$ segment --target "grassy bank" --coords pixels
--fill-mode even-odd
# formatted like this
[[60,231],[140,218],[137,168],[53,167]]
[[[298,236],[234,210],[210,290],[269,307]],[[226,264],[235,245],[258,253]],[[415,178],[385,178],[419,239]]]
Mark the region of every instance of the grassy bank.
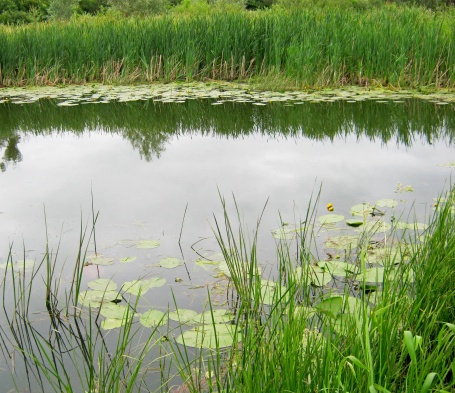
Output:
[[365,85],[452,87],[455,81],[455,53],[452,49],[455,35],[455,14],[451,11],[436,13],[420,8],[407,8],[391,5],[365,11],[330,8],[311,8],[289,11],[278,8],[253,13],[243,12],[215,12],[198,16],[182,16],[170,15],[146,19],[130,19],[102,17],[83,17],[70,21],[14,27],[0,27],[0,84],[6,86],[101,82],[106,83],[128,83],[162,81],[221,80],[246,80],[277,88],[290,87],[298,88],[349,85]]
[[[64,288],[55,269],[56,259],[48,249],[39,267],[28,273],[26,263],[14,265],[9,256],[1,286],[3,296],[3,323],[0,330],[1,349],[13,373],[22,367],[23,377],[31,390],[51,391],[122,392],[151,391],[196,392],[206,391],[241,392],[322,392],[452,392],[455,386],[455,253],[455,190],[440,199],[428,226],[393,220],[391,232],[383,207],[358,206],[355,210],[358,219],[349,222],[361,229],[357,236],[340,236],[335,213],[318,218],[311,206],[296,228],[287,224],[273,233],[277,240],[277,266],[272,273],[263,272],[257,258],[257,238],[226,214],[215,222],[215,230],[227,267],[224,272],[229,278],[227,297],[231,312],[227,318],[211,306],[205,315],[212,321],[189,330],[183,319],[189,310],[180,310],[179,327],[159,326],[167,317],[162,313],[154,318],[151,329],[138,328],[134,321],[141,299],[141,289],[131,298],[125,285],[112,296],[121,305],[85,303],[89,292],[80,286],[89,234],[81,228],[79,254],[74,265],[72,285]],[[325,249],[331,250],[323,260],[317,257],[317,235],[335,230],[325,243]],[[31,297],[38,297],[41,281],[44,289],[42,298],[45,312],[37,315],[30,307]],[[172,389],[170,381],[177,370],[181,376],[180,386]],[[106,333],[108,320],[115,319],[121,326]],[[102,297],[111,296],[113,291],[106,287]],[[21,389],[20,377],[16,376],[16,391]],[[204,334],[210,335],[211,343],[205,341]],[[112,317],[113,309],[122,315]]]

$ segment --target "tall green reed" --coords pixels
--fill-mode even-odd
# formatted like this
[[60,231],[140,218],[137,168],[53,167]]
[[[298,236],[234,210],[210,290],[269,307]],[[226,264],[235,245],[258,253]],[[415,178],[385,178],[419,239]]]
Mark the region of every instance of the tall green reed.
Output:
[[83,17],[67,22],[0,28],[0,84],[11,85],[102,82],[107,83],[122,83],[183,80],[241,80],[264,77],[268,80],[278,80],[297,87],[339,86],[349,84],[374,85],[452,87],[454,82],[453,13],[437,13],[421,8],[390,5],[364,12],[357,10],[344,11],[338,8],[322,8],[312,7],[293,11],[280,8],[252,13],[242,12],[216,12],[194,16],[168,15],[145,19],[117,19],[110,17]]

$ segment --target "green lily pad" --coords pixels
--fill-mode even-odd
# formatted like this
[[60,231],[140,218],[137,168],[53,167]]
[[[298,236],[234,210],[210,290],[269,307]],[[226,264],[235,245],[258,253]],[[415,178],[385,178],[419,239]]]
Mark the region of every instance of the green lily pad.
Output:
[[422,223],[407,223],[399,221],[399,222],[396,223],[395,226],[397,229],[405,229],[421,231],[427,229],[428,226],[426,224]]
[[197,324],[199,321],[199,314],[195,311],[187,309],[177,309],[176,311],[172,312],[169,313],[169,319],[178,322],[182,324],[191,325]]
[[147,292],[152,288],[162,287],[166,283],[166,279],[157,277],[154,277],[150,279],[136,280],[129,282],[125,282],[122,287],[124,291],[133,295],[138,296],[139,294],[143,295]]
[[333,275],[340,276],[346,276],[346,273],[354,274],[358,274],[358,267],[352,264],[340,261],[321,261],[317,263],[317,266],[324,270],[329,272]]
[[0,264],[0,269],[4,269],[8,268],[9,270],[12,266],[12,269],[16,272],[21,272],[28,269],[32,269],[35,265],[35,261],[33,260],[26,260],[28,259],[20,261],[16,261],[12,263],[8,262],[3,264]]
[[347,225],[353,227],[358,227],[364,224],[364,222],[363,220],[355,219],[347,219],[346,222]]
[[223,273],[226,276],[230,278],[231,277],[231,273],[230,272],[227,264],[226,261],[222,261],[221,263],[220,261],[218,268],[222,274]]
[[238,342],[241,341],[241,337],[240,332],[236,334],[235,325],[228,325],[224,324],[222,325],[202,325],[187,331],[176,338],[176,342],[185,345],[186,347],[205,348],[212,349],[228,347],[233,345],[234,341]]
[[381,233],[387,232],[391,229],[391,225],[387,222],[379,220],[373,220],[375,221],[370,221],[366,222],[362,228],[360,230],[364,232]]
[[91,290],[87,290],[79,293],[78,302],[83,306],[97,308],[101,306],[101,304],[110,302],[119,298],[121,298],[117,291],[111,291]]
[[437,165],[443,167],[447,167],[451,168],[455,167],[455,162],[446,162],[448,163],[439,164]]
[[92,264],[97,265],[112,265],[114,262],[114,258],[105,257],[101,255],[98,255],[93,257],[88,261]]
[[322,225],[327,225],[334,224],[336,223],[344,220],[344,216],[336,214],[328,214],[319,217],[318,220]]
[[156,240],[143,240],[136,243],[136,248],[141,249],[152,249],[156,248],[160,246],[160,242]]
[[137,258],[136,256],[132,256],[130,257],[125,257],[120,259],[120,262],[123,263],[129,263],[134,262]]
[[337,236],[329,238],[325,243],[325,247],[327,248],[338,249],[351,249],[357,247],[359,240],[358,236],[348,235],[340,235],[342,236]]
[[384,268],[382,267],[375,267],[371,268],[365,269],[365,272],[360,275],[359,280],[363,280],[366,282],[374,282],[378,283],[383,282],[384,272]]
[[[276,282],[268,280],[261,280],[261,300],[264,305],[271,305],[275,304],[278,299],[286,293],[286,287],[277,284]],[[254,296],[254,294],[251,295]]]
[[321,312],[327,315],[332,318],[336,318],[338,314],[342,311],[343,307],[344,300],[342,296],[335,296],[324,299],[313,307],[319,312]]
[[276,229],[271,232],[273,237],[276,239],[283,240],[292,240],[296,238],[297,236],[297,230],[292,228],[285,228],[281,227],[281,228]]
[[117,288],[117,284],[113,281],[110,279],[96,279],[98,280],[94,280],[87,283],[88,287],[94,290],[105,291],[115,291]]
[[182,261],[176,258],[168,257],[170,258],[164,258],[160,260],[159,265],[164,268],[171,269],[182,265]]
[[165,313],[162,312],[158,310],[149,310],[141,315],[140,318],[140,322],[143,326],[147,327],[160,326],[164,325],[168,322],[167,321],[165,317]]
[[373,211],[374,206],[371,206],[373,205],[366,203],[362,203],[364,204],[358,204],[351,207],[351,214],[354,216],[359,216],[363,217],[369,214]]
[[118,328],[122,326],[126,323],[126,319],[121,319],[109,318],[105,318],[101,323],[101,327],[105,330],[110,330],[116,328]]
[[382,199],[377,201],[376,202],[376,206],[382,207],[393,208],[397,206],[399,202],[393,199]]
[[111,303],[105,303],[101,305],[100,314],[105,317],[109,319],[118,319],[122,320],[123,319],[127,316],[129,311],[128,307],[122,305],[118,305],[110,302]]
[[297,267],[294,272],[294,274],[297,280],[306,280],[302,275],[306,273],[311,284],[317,287],[322,287],[328,284],[333,278],[330,272],[324,270],[317,266],[309,265],[306,270],[303,270],[302,267]]
[[202,313],[197,316],[199,323],[204,324],[219,324],[230,323],[234,317],[231,311],[227,309],[215,309],[213,310],[209,310]]

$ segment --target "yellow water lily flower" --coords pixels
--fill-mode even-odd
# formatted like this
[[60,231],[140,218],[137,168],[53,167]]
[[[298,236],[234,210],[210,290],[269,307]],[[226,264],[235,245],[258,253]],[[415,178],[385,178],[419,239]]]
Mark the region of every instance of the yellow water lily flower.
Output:
[[333,209],[333,205],[334,204],[330,203],[327,205],[327,209],[330,211],[331,211],[335,210]]

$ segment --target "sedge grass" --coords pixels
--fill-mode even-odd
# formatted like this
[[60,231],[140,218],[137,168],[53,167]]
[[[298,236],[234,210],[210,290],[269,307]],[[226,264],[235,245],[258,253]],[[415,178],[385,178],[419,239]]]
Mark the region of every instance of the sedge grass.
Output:
[[167,15],[144,19],[118,19],[111,17],[81,17],[70,21],[14,27],[0,27],[0,84],[9,86],[99,82],[108,83],[127,83],[160,81],[223,80],[237,80],[262,81],[270,87],[305,87],[340,86],[351,84],[367,85],[453,87],[455,79],[455,54],[453,50],[455,15],[449,11],[437,13],[421,8],[389,5],[365,11],[313,7],[292,11],[279,8],[252,13],[244,12],[216,12],[191,16],[179,15]]

